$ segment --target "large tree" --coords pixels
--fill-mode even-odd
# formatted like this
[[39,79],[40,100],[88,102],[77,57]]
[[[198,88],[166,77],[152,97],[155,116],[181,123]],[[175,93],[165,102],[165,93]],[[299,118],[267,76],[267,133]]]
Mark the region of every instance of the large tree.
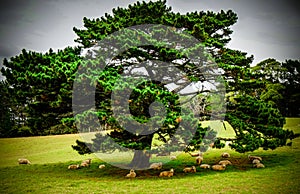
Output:
[[[215,140],[215,147],[223,147],[225,141],[231,141],[230,146],[237,151],[242,152],[252,151],[262,147],[266,149],[286,145],[287,140],[295,137],[291,131],[282,130],[284,119],[278,110],[255,96],[252,89],[260,85],[251,77],[250,64],[253,56],[247,57],[246,53],[226,48],[226,44],[230,41],[231,27],[238,19],[236,14],[230,10],[217,13],[211,12],[193,12],[184,14],[174,13],[163,1],[136,3],[126,8],[117,8],[112,10],[112,15],[106,13],[104,17],[93,19],[84,18],[84,29],[73,28],[79,38],[75,41],[80,43],[83,48],[91,48],[86,61],[82,65],[83,70],[75,82],[86,86],[74,91],[79,94],[74,102],[73,106],[79,107],[84,99],[96,99],[95,104],[90,107],[90,103],[83,103],[86,107],[75,111],[78,126],[84,131],[97,131],[108,130],[107,134],[97,133],[91,143],[77,140],[77,145],[72,147],[82,154],[98,151],[135,150],[135,154],[130,166],[143,168],[149,165],[149,149],[153,152],[162,151],[168,152],[178,150],[181,139],[172,138],[176,135],[176,130],[182,131],[181,137],[189,142],[183,149],[187,152],[206,148],[205,139]],[[214,92],[201,87],[192,92],[192,97],[181,91],[189,86],[191,82],[202,83],[210,83],[218,89],[216,71],[222,74],[229,97],[226,102],[228,107],[228,113],[222,114],[221,108],[211,103],[218,101],[222,104],[222,99],[217,99]],[[233,127],[236,133],[236,137],[231,139],[219,138],[215,139],[213,125],[205,129],[198,121],[210,119],[221,119],[222,115]],[[177,67],[184,75],[173,73],[165,80],[142,79],[137,85],[127,83],[134,83],[137,76],[138,69],[142,68],[148,77],[160,77],[159,72],[169,72],[169,67]],[[157,112],[162,112],[157,121],[163,123],[154,131],[152,124],[146,130],[140,124],[144,124],[155,118]],[[152,144],[157,140],[164,142],[167,146],[162,149],[153,149]],[[125,28],[145,24],[156,24],[170,26],[166,28],[151,25],[145,28],[139,27],[129,29]],[[211,55],[218,65],[217,69],[210,69]],[[188,35],[195,37],[195,44],[191,43],[184,45],[183,41],[193,40]],[[121,109],[122,119],[113,113]],[[171,89],[166,86],[171,83],[179,86]],[[96,129],[98,125],[90,125],[99,121],[101,130]],[[121,108],[128,104],[128,113]],[[192,55],[195,50],[200,51],[198,56]],[[220,114],[214,118],[213,110]],[[184,130],[191,126],[195,131]],[[130,128],[130,122],[138,123]],[[157,63],[152,61],[160,61],[168,63]],[[140,45],[141,42],[152,43]],[[114,53],[118,49],[123,52]],[[163,116],[164,120],[158,120]]]

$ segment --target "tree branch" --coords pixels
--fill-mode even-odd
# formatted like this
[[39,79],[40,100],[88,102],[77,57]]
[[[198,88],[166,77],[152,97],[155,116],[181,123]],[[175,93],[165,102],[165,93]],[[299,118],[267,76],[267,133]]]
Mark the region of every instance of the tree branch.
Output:
[[229,141],[234,141],[238,139],[234,138],[227,138],[217,137],[218,140]]

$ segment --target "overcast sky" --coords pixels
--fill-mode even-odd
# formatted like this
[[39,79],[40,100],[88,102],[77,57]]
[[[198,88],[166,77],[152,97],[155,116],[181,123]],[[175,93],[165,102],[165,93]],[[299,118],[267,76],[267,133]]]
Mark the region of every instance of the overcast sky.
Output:
[[[112,8],[120,6],[125,8],[131,3],[136,2],[136,0],[32,0],[9,0],[1,1],[0,12],[0,59],[2,64],[3,58],[9,58],[18,54],[23,49],[45,52],[51,48],[55,50],[75,45],[74,40],[77,36],[73,31],[73,27],[82,28],[82,21],[83,17],[94,18],[100,17],[106,12],[111,13]],[[208,10],[217,11],[230,9],[237,13],[239,18],[237,23],[232,28],[234,31],[231,42],[227,47],[244,51],[255,58],[253,64],[268,58],[274,58],[280,61],[287,59],[300,59],[300,44],[299,35],[300,27],[299,16],[300,4],[292,0],[168,0],[168,5],[172,7],[173,11],[184,13],[194,11]]]

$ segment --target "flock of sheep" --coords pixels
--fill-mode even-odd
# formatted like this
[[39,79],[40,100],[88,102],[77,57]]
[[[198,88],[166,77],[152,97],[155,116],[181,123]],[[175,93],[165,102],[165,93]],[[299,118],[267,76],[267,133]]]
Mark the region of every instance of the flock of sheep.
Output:
[[[200,152],[195,154],[191,154],[192,157],[196,157],[195,159],[196,165],[197,165],[202,169],[211,169],[217,171],[221,171],[225,170],[227,165],[232,165],[232,162],[228,159],[230,158],[230,154],[225,152],[221,155],[222,159],[218,163],[211,166],[212,165],[206,164],[202,164],[203,158],[203,154]],[[248,155],[248,157],[249,161],[253,164],[253,168],[263,168],[265,167],[263,163],[262,162],[262,158],[258,156],[254,156]],[[82,160],[81,164],[72,164],[68,166],[68,169],[77,169],[86,167],[90,167],[92,159],[88,159],[83,161]],[[172,177],[174,174],[174,169],[172,168],[168,171],[163,171],[159,173],[159,177]],[[161,161],[157,163],[152,163],[149,168],[155,170],[161,170],[163,165]],[[196,173],[196,166],[193,166],[189,167],[185,167],[182,172],[189,173]],[[132,168],[129,173],[124,177],[129,178],[135,178],[136,176],[136,172]],[[18,163],[21,164],[31,164],[31,163],[28,159],[22,158],[24,159],[18,159]],[[105,168],[105,164],[100,164],[98,169],[102,169]],[[177,156],[170,156],[171,160],[175,160]]]
[[[217,171],[221,171],[225,170],[227,165],[233,165],[231,161],[229,160],[230,156],[230,154],[225,152],[221,155],[222,159],[218,163],[211,166],[212,165],[206,164],[202,164],[203,159],[203,155],[201,152],[196,154],[191,154],[192,157],[196,157],[196,165],[197,165],[202,169],[211,169]],[[248,160],[252,163],[254,168],[264,168],[264,166],[261,162],[262,158],[258,156],[252,156],[248,155]],[[172,177],[174,174],[174,170],[173,168],[168,171],[164,171],[160,172],[159,177]],[[150,165],[150,169],[157,170],[161,170],[162,168],[162,162],[157,162],[159,163],[153,163]],[[189,167],[185,167],[182,172],[189,173],[196,173],[196,166],[193,166]],[[132,178],[136,177],[136,173],[135,173],[134,169],[131,169],[129,173],[125,177]],[[177,156],[170,156],[171,160],[175,160]]]
[[68,169],[78,169],[82,167],[89,167],[91,163],[91,160],[93,159],[88,159],[83,161],[82,161],[80,165],[78,164],[73,164],[68,166]]
[[254,168],[264,168],[265,167],[263,163],[261,163],[262,159],[261,157],[257,156],[252,156],[248,155],[248,159],[252,162]]

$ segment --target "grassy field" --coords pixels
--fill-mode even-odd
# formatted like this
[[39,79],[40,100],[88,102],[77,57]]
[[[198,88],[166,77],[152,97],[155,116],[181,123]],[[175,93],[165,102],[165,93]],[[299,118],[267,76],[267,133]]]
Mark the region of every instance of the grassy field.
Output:
[[[219,172],[197,168],[197,173],[193,174],[186,174],[182,172],[183,166],[189,166],[194,164],[194,159],[187,154],[180,154],[177,159],[164,165],[163,169],[175,168],[175,175],[170,178],[158,178],[159,171],[149,170],[137,171],[137,177],[132,180],[124,178],[128,170],[118,168],[106,164],[106,168],[99,170],[98,165],[104,163],[93,155],[81,156],[72,150],[71,146],[79,136],[77,135],[63,135],[61,136],[33,137],[23,138],[0,139],[1,158],[0,163],[0,193],[176,193],[180,194],[191,193],[300,193],[300,169],[300,138],[295,139],[292,146],[279,148],[273,151],[268,151],[258,150],[252,154],[262,156],[266,168],[262,169],[254,169],[247,159],[247,154],[239,154],[227,148],[220,150],[214,149],[210,150],[204,154],[204,163],[214,164],[220,160],[220,154],[225,151],[232,155],[230,159],[235,165],[229,166],[225,171]],[[67,170],[68,164],[78,163],[85,158],[93,158],[93,162],[90,168],[85,168],[77,170]],[[285,127],[294,131],[300,134],[300,118],[288,118]],[[32,165],[17,165],[17,158],[25,157],[31,160]],[[230,129],[226,132],[222,131],[222,136],[230,134]]]

